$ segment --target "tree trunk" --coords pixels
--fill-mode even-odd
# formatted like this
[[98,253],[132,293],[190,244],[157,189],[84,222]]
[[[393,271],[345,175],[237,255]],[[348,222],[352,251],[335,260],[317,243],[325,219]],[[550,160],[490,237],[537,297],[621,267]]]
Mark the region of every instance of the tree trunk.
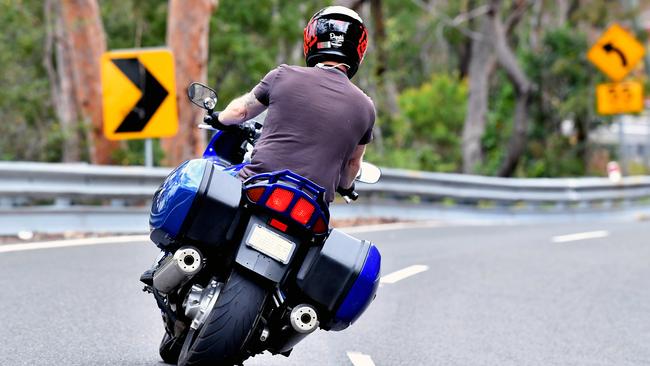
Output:
[[63,134],[62,158],[63,162],[77,162],[81,159],[79,128],[79,116],[76,104],[76,97],[73,80],[73,71],[70,58],[70,45],[65,36],[59,1],[46,0],[44,4],[44,11],[46,27],[46,37],[43,63],[48,75],[53,107]]
[[[516,96],[515,109],[512,133],[507,146],[505,158],[497,173],[500,176],[511,176],[514,172],[521,157],[525,149],[528,126],[528,108],[530,100],[532,85],[518,63],[513,51],[508,44],[505,28],[497,12],[491,19],[493,24],[496,54],[499,65],[504,69],[515,88]],[[501,1],[500,0],[492,0],[494,9],[499,9]]]
[[167,43],[174,55],[175,61],[176,88],[179,117],[179,126],[178,133],[175,137],[161,140],[166,153],[166,164],[175,165],[183,161],[201,154],[204,147],[205,135],[195,126],[200,122],[204,112],[198,108],[192,106],[186,96],[186,88],[193,81],[207,83],[208,45],[209,28],[211,15],[218,5],[218,0],[198,0],[190,2],[181,0],[170,0],[167,27]]
[[471,56],[469,67],[469,95],[467,107],[467,112],[464,124],[462,139],[463,143],[463,173],[473,174],[482,161],[482,149],[481,140],[485,130],[487,119],[489,87],[489,75],[496,61],[493,48],[493,42],[491,38],[494,33],[491,18],[487,15],[480,18],[480,33],[483,37],[472,39]]
[[103,121],[102,108],[101,71],[100,60],[102,53],[106,51],[106,41],[98,4],[95,0],[61,0],[61,13],[66,36],[70,44],[69,53],[73,85],[76,96],[76,105],[86,127],[90,159],[93,164],[109,164],[111,160],[111,151],[117,147],[117,143],[107,140],[103,135],[102,123]]

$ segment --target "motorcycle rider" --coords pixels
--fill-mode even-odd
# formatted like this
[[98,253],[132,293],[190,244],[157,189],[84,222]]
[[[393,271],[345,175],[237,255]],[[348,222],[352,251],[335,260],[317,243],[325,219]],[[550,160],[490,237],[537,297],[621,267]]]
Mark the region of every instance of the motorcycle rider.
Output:
[[[220,129],[226,129],[255,117],[268,108],[268,112],[261,135],[254,148],[250,164],[238,173],[242,180],[259,173],[288,169],[326,188],[326,202],[333,201],[335,191],[354,199],[354,180],[359,171],[366,144],[372,140],[372,130],[375,118],[375,111],[373,101],[349,80],[357,71],[367,49],[367,31],[359,15],[352,10],[341,6],[331,6],[320,10],[311,18],[304,31],[304,53],[308,67],[281,65],[268,73],[252,91],[234,100],[221,112],[215,114],[209,123]],[[153,267],[142,274],[140,280],[147,285],[152,285],[154,272],[164,251],[155,261]]]
[[288,169],[326,188],[326,201],[333,202],[335,190],[348,197],[354,190],[354,180],[360,168],[366,145],[372,140],[372,130],[375,119],[375,111],[373,101],[350,81],[364,58],[367,46],[367,30],[360,16],[352,10],[342,6],[330,6],[316,12],[304,29],[304,56],[308,67],[292,66],[283,64],[269,72],[250,92],[232,101],[211,122],[213,126],[223,129],[229,126],[239,124],[256,116],[268,108],[267,114],[262,134],[253,151],[251,163],[240,171],[239,178],[244,179],[259,173]]

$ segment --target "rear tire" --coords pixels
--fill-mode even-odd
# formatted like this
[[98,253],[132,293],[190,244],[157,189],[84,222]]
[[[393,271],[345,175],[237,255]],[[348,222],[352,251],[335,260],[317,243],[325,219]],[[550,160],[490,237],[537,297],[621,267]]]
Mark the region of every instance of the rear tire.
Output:
[[166,331],[165,333],[159,347],[159,353],[163,361],[168,364],[177,364],[181,351],[183,344],[182,339],[172,338]]
[[259,320],[266,295],[266,290],[243,274],[235,269],[221,291],[214,308],[201,328],[196,331],[190,329],[182,348],[178,362],[179,366],[200,366],[204,365],[221,366],[229,366],[242,363],[249,356],[244,351],[244,347]]

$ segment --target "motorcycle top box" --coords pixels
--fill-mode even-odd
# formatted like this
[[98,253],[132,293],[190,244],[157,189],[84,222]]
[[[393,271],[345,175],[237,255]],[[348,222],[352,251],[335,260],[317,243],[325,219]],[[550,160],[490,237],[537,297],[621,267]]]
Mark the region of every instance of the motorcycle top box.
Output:
[[227,234],[237,214],[241,198],[242,184],[238,179],[222,171],[210,161],[203,159],[195,159],[184,162],[171,172],[156,192],[154,196],[150,216],[151,240],[162,249],[168,249],[181,240],[193,243],[208,245],[218,245],[227,240]]
[[330,321],[321,325],[325,330],[343,330],[359,318],[374,298],[379,284],[381,256],[378,250],[372,243],[352,237],[334,228],[321,248],[315,247],[310,249],[297,275],[296,281],[298,286],[304,294],[330,314]]

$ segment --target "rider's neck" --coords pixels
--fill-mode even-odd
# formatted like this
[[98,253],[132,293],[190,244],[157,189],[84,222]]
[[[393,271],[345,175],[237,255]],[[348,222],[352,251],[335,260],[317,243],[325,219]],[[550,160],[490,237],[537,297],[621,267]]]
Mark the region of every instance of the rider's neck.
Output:
[[345,73],[347,73],[347,69],[346,66],[345,66],[339,62],[333,61],[323,61],[322,64],[331,66],[335,66],[339,69]]

